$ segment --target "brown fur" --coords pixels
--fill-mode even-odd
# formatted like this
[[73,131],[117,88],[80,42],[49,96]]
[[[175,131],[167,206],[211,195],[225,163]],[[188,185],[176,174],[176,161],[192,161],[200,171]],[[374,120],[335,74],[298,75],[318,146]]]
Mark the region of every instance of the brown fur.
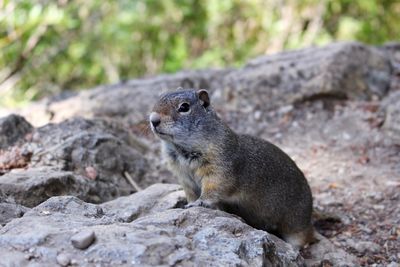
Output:
[[[167,94],[161,97],[152,111],[159,115],[153,117],[161,120],[156,126],[152,125],[153,132],[162,139],[163,153],[167,159],[172,170],[176,175],[189,201],[188,207],[201,206],[221,209],[239,215],[249,224],[257,228],[276,233],[297,248],[301,247],[313,240],[314,232],[311,222],[312,202],[311,191],[303,174],[292,160],[280,149],[267,141],[250,136],[236,134],[223,122],[219,118],[210,105],[207,91],[184,90]],[[182,103],[191,108],[180,112]]]

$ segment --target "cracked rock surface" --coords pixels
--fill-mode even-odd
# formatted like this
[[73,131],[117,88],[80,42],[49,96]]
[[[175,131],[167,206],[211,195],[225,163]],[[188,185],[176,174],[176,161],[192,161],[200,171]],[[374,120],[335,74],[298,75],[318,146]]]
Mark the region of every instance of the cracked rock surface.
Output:
[[[118,199],[111,203],[105,203],[101,206],[84,202],[72,196],[52,197],[27,213],[21,218],[13,220],[0,230],[0,254],[5,255],[6,260],[1,263],[7,265],[12,263],[22,266],[54,266],[57,261],[74,263],[80,266],[133,266],[172,266],[177,264],[183,266],[301,266],[303,261],[299,253],[293,250],[288,244],[265,232],[253,229],[238,218],[224,212],[202,208],[187,209],[175,208],[181,201],[182,190],[178,195],[176,185],[156,184],[141,192],[141,193],[168,198],[171,208],[165,207],[162,212],[154,197],[140,203],[134,203],[141,212],[132,222],[121,222],[119,214],[131,209],[123,205],[118,209],[117,201],[124,203],[126,199]],[[71,236],[76,239],[76,235],[82,235],[83,231],[96,234],[96,239],[83,253],[70,243]]]

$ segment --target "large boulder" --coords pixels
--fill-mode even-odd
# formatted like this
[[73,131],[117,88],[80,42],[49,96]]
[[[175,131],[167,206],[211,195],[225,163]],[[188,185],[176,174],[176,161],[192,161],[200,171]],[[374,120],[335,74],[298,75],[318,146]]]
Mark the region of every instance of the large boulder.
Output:
[[[80,118],[75,118],[58,124],[49,124],[40,128],[33,129],[28,139],[15,146],[9,147],[0,156],[0,168],[4,173],[0,178],[0,191],[10,202],[24,205],[28,207],[34,207],[51,196],[64,195],[74,195],[86,201],[98,203],[113,199],[122,195],[127,195],[139,189],[133,187],[129,178],[144,187],[155,182],[145,180],[144,175],[149,166],[143,155],[147,147],[134,138],[130,133],[117,123],[100,120],[88,120]],[[24,155],[29,155],[29,157],[18,159]]]
[[381,50],[358,43],[335,43],[324,47],[285,52],[269,56],[265,56],[254,59],[242,68],[231,72],[224,78],[224,100],[234,104],[234,109],[254,109],[269,110],[304,101],[319,98],[354,99],[365,100],[370,99],[374,96],[380,98],[384,96],[389,88],[391,75],[391,64],[389,58]]
[[[143,176],[147,166],[146,160],[141,156],[146,150],[146,146],[138,141],[125,129],[117,123],[100,120],[88,120],[80,118],[75,118],[58,124],[50,124],[39,128],[34,132],[32,141],[28,146],[35,146],[32,158],[32,166],[56,166],[60,169],[88,175],[92,180],[101,181],[112,181],[116,183],[120,180],[122,173],[127,172],[139,180]],[[95,175],[91,176],[88,172],[92,169]]]
[[[118,214],[122,214],[127,207],[123,206],[118,212],[118,205],[108,204],[98,205],[86,203],[72,196],[54,197],[29,211],[22,218],[13,220],[0,230],[0,253],[3,257],[2,262],[5,266],[49,266],[74,264],[81,266],[203,266],[303,266],[304,262],[299,254],[283,241],[263,231],[253,229],[238,218],[225,212],[202,208],[180,209],[182,191],[177,195],[177,185],[165,185],[157,184],[143,191],[147,198],[143,198],[141,202],[129,205],[141,211],[137,218],[129,223],[122,223]],[[170,205],[165,206],[166,209],[160,209],[159,196],[169,199]],[[85,242],[86,249],[75,248],[80,241]],[[122,199],[123,204],[128,199]],[[74,242],[70,242],[73,236]]]
[[7,203],[17,203],[29,207],[34,207],[52,196],[65,195],[74,195],[84,199],[91,200],[88,194],[90,189],[89,182],[84,177],[76,176],[71,172],[59,171],[49,168],[32,168],[25,170],[16,170],[0,176],[0,194],[6,196]]

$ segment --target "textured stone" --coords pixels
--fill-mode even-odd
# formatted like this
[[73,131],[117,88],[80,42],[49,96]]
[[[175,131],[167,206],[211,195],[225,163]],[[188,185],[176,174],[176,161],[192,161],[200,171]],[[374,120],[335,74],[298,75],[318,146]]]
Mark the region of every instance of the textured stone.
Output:
[[4,225],[12,220],[12,219],[22,217],[24,213],[25,213],[30,209],[28,208],[18,204],[12,203],[2,202],[0,198],[0,226]]
[[29,123],[22,117],[18,115],[12,114],[8,116],[0,119],[0,149],[4,149],[10,146],[15,145],[13,144],[22,139],[29,133],[33,130],[33,128],[30,123]]
[[58,264],[62,266],[67,266],[69,265],[71,260],[69,256],[69,255],[63,253],[59,253],[61,254],[57,255],[56,259]]
[[381,249],[381,247],[377,244],[373,242],[367,241],[363,241],[361,242],[355,242],[354,249],[356,249],[359,253],[364,254],[367,252],[378,253]]
[[391,94],[382,102],[381,106],[385,113],[385,120],[383,126],[384,128],[391,137],[398,141],[400,141],[400,91],[398,91]]
[[95,238],[95,234],[93,230],[83,230],[75,234],[71,237],[71,242],[74,247],[80,249],[85,249],[87,248],[94,242]]
[[117,198],[117,199],[106,202],[100,205],[106,212],[108,216],[113,217],[118,221],[125,222],[130,222],[147,214],[168,209],[177,208],[182,208],[187,203],[186,198],[184,193],[179,185],[163,184],[155,184],[150,186],[143,191],[127,196]]
[[[117,196],[131,194],[134,190],[124,177],[124,173],[127,172],[141,185],[143,181],[143,177],[148,166],[146,159],[142,155],[147,148],[137,140],[119,124],[114,122],[108,122],[101,120],[87,120],[80,118],[76,118],[57,124],[50,124],[37,129],[34,133],[34,142],[41,151],[32,155],[32,166],[55,166],[60,169],[70,171],[88,178],[93,186],[90,192],[94,192],[92,202],[99,202],[113,199]],[[93,171],[97,172],[94,180],[93,178]],[[88,173],[89,166],[92,171]]]
[[72,172],[58,171],[48,167],[43,167],[39,168],[32,168],[25,170],[21,169],[10,172],[0,177],[0,193],[6,196],[10,201],[29,207],[34,207],[50,197],[60,195],[74,195],[86,199],[90,189],[88,182],[83,177],[75,176]]
[[389,88],[391,72],[391,65],[387,56],[380,50],[357,43],[336,43],[320,48],[309,48],[301,50],[285,52],[257,58],[251,61],[244,67],[228,74],[225,78],[224,101],[229,103],[236,109],[269,110],[295,103],[319,98],[354,99],[364,100],[369,99],[373,96],[383,97]]
[[[139,210],[148,210],[130,223],[121,223],[115,215],[117,206],[108,205],[112,212],[103,206],[86,203],[74,197],[65,196],[51,198],[28,212],[21,218],[13,220],[0,230],[0,255],[7,255],[9,261],[18,262],[22,265],[51,266],[60,261],[59,257],[60,253],[72,255],[71,261],[80,266],[106,265],[111,266],[130,266],[134,265],[147,266],[173,266],[177,265],[186,266],[303,266],[303,261],[300,255],[283,241],[263,231],[253,229],[238,218],[225,212],[203,208],[181,209],[167,209],[162,211],[156,206],[145,202],[131,204]],[[84,230],[98,233],[95,243],[83,251],[78,251],[70,245],[70,236]],[[175,199],[176,203],[167,206],[179,206],[180,197],[167,197],[176,194],[177,185],[154,185],[149,191],[153,197],[160,196],[165,199]],[[156,202],[149,196],[149,203]],[[146,193],[144,189],[142,196]]]
[[147,161],[142,155],[146,150],[146,146],[137,140],[118,123],[101,120],[88,120],[80,118],[74,118],[58,124],[51,124],[32,130],[31,139],[20,143],[17,151],[30,155],[29,161],[24,161],[26,169],[12,169],[21,165],[8,163],[3,165],[8,166],[8,170],[0,178],[0,192],[17,203],[30,207],[34,207],[51,196],[62,195],[73,195],[90,202],[102,202],[110,200],[122,195],[127,195],[135,191],[124,176],[128,173],[139,185],[147,185],[153,182],[144,180],[144,174],[148,167]]
[[338,248],[331,242],[326,238],[321,235],[317,234],[317,239],[318,237],[319,242],[311,246],[307,249],[310,257],[306,259],[307,266],[357,266],[358,264],[357,259],[353,256],[347,253],[343,250]]

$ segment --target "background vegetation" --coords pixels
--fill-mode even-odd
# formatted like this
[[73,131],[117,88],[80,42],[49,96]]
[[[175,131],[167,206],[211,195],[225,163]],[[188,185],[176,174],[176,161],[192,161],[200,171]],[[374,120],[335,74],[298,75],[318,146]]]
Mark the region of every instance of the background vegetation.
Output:
[[261,54],[313,45],[319,45],[338,40],[357,40],[372,44],[381,44],[390,40],[400,40],[400,0],[245,0],[121,0],[115,1],[91,0],[0,0],[0,105],[16,105],[52,93],[57,93],[63,90],[77,90],[101,84],[162,72],[174,72],[183,68],[200,68],[242,64],[247,59]]

